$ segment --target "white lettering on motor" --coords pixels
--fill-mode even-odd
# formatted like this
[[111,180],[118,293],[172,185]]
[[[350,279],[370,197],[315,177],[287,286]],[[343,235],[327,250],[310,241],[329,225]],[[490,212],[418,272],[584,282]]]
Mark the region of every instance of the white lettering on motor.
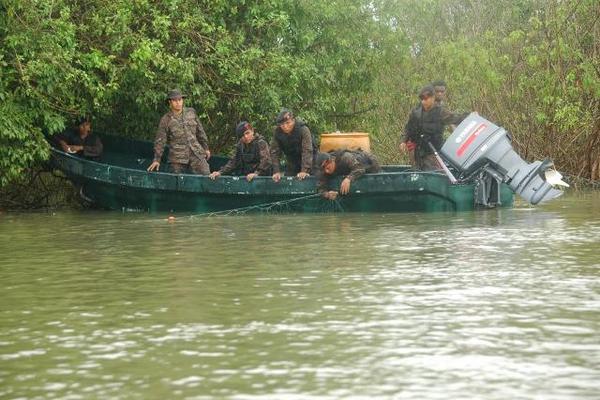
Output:
[[475,126],[477,122],[478,121],[471,121],[460,134],[456,137],[455,142],[458,143],[462,142],[470,133]]

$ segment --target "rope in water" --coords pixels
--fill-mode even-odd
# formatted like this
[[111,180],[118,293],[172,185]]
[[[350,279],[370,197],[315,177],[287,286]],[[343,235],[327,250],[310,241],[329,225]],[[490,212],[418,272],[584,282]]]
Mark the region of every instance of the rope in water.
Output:
[[303,196],[286,200],[264,203],[243,207],[225,210],[204,213],[193,215],[192,214],[191,218],[198,217],[206,217],[228,215],[250,212],[251,211],[268,211],[276,207],[286,206],[292,203],[299,201],[307,200],[313,198],[321,196],[321,194],[319,193]]

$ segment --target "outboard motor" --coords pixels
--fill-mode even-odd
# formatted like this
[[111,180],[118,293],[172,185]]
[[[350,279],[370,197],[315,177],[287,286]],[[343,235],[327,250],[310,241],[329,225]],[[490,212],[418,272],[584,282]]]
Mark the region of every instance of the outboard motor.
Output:
[[536,161],[530,164],[523,160],[513,149],[507,130],[490,122],[476,113],[471,113],[454,131],[444,144],[441,151],[446,160],[464,176],[471,176],[478,172],[484,172],[508,184],[513,191],[532,204],[536,204],[551,200],[560,196],[563,192],[554,188],[554,186],[570,186],[561,180],[562,175],[553,168],[553,162],[548,159],[542,162]]

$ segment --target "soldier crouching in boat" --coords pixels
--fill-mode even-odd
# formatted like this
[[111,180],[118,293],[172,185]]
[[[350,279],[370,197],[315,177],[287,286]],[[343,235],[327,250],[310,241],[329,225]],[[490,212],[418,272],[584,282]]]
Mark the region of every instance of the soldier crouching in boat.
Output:
[[316,160],[318,184],[318,190],[326,199],[335,200],[338,195],[338,191],[328,190],[328,183],[330,178],[337,176],[344,176],[339,189],[339,194],[344,195],[349,193],[351,183],[366,173],[376,173],[381,171],[380,164],[373,154],[360,150],[337,150],[329,153],[318,153]]
[[236,145],[234,156],[218,171],[212,172],[209,177],[214,180],[221,175],[226,175],[233,172],[236,175],[245,175],[248,182],[253,180],[256,176],[263,175],[270,175],[272,171],[272,166],[269,146],[262,136],[255,132],[251,124],[246,121],[242,121],[236,127],[235,132],[240,139]]
[[194,109],[182,106],[186,96],[176,89],[169,91],[167,98],[171,110],[161,118],[156,136],[154,148],[154,159],[147,171],[158,170],[165,145],[169,145],[169,162],[172,173],[184,173],[188,168],[195,174],[207,175],[211,172],[207,160],[211,157],[206,133]]

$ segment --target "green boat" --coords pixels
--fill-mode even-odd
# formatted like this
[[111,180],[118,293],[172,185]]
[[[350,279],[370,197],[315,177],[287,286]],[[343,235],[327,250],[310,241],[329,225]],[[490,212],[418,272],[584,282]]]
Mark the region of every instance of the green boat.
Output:
[[[215,181],[203,176],[188,174],[174,174],[163,171],[147,173],[146,169],[152,160],[153,143],[103,135],[104,153],[100,162],[93,161],[52,148],[52,162],[54,167],[62,171],[79,189],[82,198],[94,206],[103,209],[130,211],[163,212],[222,213],[238,210],[268,210],[288,212],[406,212],[465,211],[483,207],[512,207],[514,196],[513,191],[506,185],[497,180],[483,181],[474,177],[453,185],[443,172],[423,172],[411,170],[408,166],[392,165],[384,166],[381,173],[365,175],[352,184],[351,193],[334,201],[324,199],[316,193],[316,180],[313,176],[301,181],[293,177],[285,177],[277,184],[269,177],[258,177],[248,183],[244,177],[222,176]],[[227,157],[213,156],[210,160],[211,170],[216,170],[226,163]],[[339,188],[340,180],[332,180],[332,188]]]

